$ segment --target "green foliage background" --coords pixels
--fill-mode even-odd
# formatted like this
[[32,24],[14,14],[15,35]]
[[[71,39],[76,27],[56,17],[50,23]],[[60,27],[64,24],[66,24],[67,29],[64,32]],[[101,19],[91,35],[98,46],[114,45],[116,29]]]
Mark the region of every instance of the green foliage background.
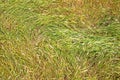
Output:
[[80,2],[80,0],[22,0],[0,0],[0,80],[119,80],[120,78],[120,0],[85,0]]

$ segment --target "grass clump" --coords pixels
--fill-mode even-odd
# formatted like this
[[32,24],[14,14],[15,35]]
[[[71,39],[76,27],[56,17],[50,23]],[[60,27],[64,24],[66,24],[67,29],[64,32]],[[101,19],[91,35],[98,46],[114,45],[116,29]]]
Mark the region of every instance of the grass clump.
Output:
[[85,1],[79,0],[1,0],[0,3],[0,80],[58,80],[119,80],[120,78],[120,38],[120,7],[119,0],[83,0]]

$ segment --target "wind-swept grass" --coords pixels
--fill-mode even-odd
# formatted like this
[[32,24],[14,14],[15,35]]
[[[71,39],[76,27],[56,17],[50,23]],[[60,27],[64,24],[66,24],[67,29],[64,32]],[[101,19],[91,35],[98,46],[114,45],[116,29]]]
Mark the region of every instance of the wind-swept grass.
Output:
[[0,80],[119,80],[120,78],[120,6],[120,1],[118,0],[78,0],[1,0],[0,3]]

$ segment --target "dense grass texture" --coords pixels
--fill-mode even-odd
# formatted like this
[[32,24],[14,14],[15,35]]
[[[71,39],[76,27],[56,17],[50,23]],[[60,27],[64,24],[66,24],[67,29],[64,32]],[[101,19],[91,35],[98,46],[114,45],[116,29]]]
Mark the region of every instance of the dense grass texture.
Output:
[[120,80],[120,0],[0,0],[0,80]]

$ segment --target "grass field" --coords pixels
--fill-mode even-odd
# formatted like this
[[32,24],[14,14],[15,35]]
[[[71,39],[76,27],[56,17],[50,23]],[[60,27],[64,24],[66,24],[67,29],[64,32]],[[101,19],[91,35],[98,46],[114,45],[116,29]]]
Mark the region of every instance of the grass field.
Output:
[[0,80],[120,80],[120,0],[0,0]]

